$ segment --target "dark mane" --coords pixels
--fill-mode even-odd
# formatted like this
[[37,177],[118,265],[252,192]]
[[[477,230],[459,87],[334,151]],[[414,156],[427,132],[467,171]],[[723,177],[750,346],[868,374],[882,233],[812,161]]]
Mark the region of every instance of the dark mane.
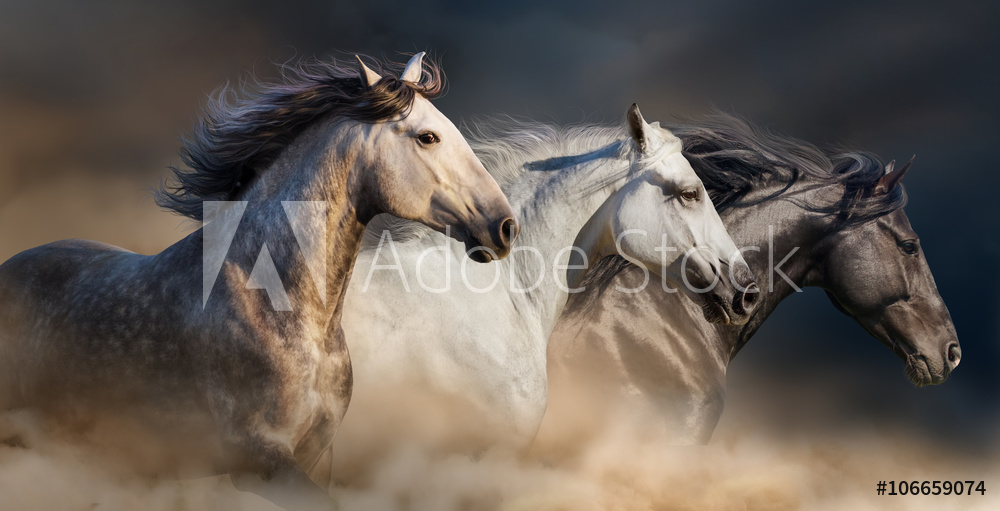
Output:
[[172,167],[174,183],[162,185],[154,194],[158,205],[195,220],[202,220],[203,201],[235,200],[254,178],[278,157],[283,150],[306,128],[319,119],[336,116],[367,123],[375,123],[408,113],[416,94],[432,99],[444,91],[444,78],[439,66],[424,58],[424,80],[419,84],[398,80],[386,67],[377,62],[372,67],[384,77],[372,87],[363,86],[356,63],[347,64],[331,61],[306,60],[280,66],[281,80],[270,82],[251,78],[237,87],[223,86],[212,94],[193,133],[184,139],[180,157],[187,169]]
[[[717,112],[700,121],[674,124],[660,123],[683,141],[684,155],[702,180],[719,212],[735,206],[747,206],[779,197],[800,181],[812,188],[839,186],[844,190],[839,201],[821,202],[800,197],[789,199],[807,210],[836,216],[844,226],[863,222],[889,213],[906,205],[906,196],[902,186],[897,186],[886,195],[873,196],[874,185],[885,173],[885,165],[875,155],[859,152],[825,151],[812,144],[769,132],[735,116]],[[610,284],[614,276],[631,264],[619,256],[603,258],[589,272],[583,284],[602,290]],[[764,187],[776,189],[764,198],[748,202],[750,192]],[[570,301],[570,310],[586,307],[588,301],[577,298]],[[585,293],[595,298],[596,293]]]
[[740,118],[722,113],[716,113],[696,123],[664,125],[683,141],[685,155],[705,185],[719,212],[741,203],[754,188],[780,186],[771,198],[779,196],[803,178],[814,188],[839,185],[844,188],[843,200],[832,203],[798,201],[799,205],[813,211],[837,215],[847,222],[862,222],[894,211],[905,204],[905,192],[898,186],[887,195],[873,196],[874,184],[885,174],[885,166],[876,156],[867,153],[855,152],[825,151],[811,144],[763,130]]

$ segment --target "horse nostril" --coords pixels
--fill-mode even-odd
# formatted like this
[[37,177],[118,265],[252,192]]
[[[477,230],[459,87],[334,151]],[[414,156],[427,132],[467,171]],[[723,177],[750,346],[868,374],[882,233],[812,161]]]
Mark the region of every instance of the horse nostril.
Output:
[[477,250],[476,249],[467,252],[468,257],[474,261],[478,263],[486,263],[491,262],[492,258],[489,252],[481,249]]
[[759,287],[754,283],[750,283],[742,293],[738,294],[734,303],[735,312],[739,314],[747,314],[751,311],[759,293]]
[[511,245],[517,237],[519,233],[519,227],[515,219],[511,217],[507,217],[500,225],[499,238],[504,246],[507,247]]
[[946,351],[949,364],[951,367],[953,369],[959,365],[961,358],[961,348],[957,342],[951,342],[948,346]]

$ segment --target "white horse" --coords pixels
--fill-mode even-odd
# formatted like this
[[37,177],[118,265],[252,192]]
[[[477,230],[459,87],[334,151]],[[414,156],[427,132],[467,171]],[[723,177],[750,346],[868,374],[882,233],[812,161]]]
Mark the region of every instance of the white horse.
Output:
[[[357,384],[351,412],[334,446],[335,458],[347,459],[368,450],[359,444],[365,436],[372,437],[373,414],[388,407],[407,433],[420,435],[419,418],[430,419],[426,433],[445,436],[449,441],[500,441],[521,447],[532,440],[547,406],[546,347],[549,336],[571,292],[578,287],[590,263],[618,253],[661,274],[665,283],[682,288],[703,306],[707,320],[736,324],[747,321],[757,289],[745,261],[726,231],[704,187],[681,152],[681,142],[657,123],[649,125],[634,104],[627,114],[627,128],[587,126],[564,130],[543,125],[511,122],[501,128],[482,127],[469,142],[505,192],[523,227],[518,243],[506,260],[486,265],[466,265],[463,246],[410,222],[388,221],[370,224],[346,298],[343,325],[353,358]],[[649,285],[661,285],[660,278],[649,278]],[[378,444],[388,439],[376,435]]]

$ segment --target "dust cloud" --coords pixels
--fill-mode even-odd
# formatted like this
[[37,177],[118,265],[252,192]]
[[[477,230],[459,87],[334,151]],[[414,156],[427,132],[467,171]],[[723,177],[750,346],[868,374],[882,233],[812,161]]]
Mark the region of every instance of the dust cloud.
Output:
[[[560,454],[536,455],[496,447],[472,455],[433,453],[416,445],[400,446],[385,454],[357,484],[332,488],[340,510],[376,511],[529,510],[684,510],[995,509],[1000,502],[995,489],[1000,473],[994,455],[953,451],[916,434],[898,430],[875,430],[833,435],[806,432],[791,435],[769,433],[751,413],[726,423],[747,423],[749,428],[721,428],[709,446],[672,446],[666,441],[637,436],[632,425],[620,424]],[[84,444],[70,443],[40,433],[36,423],[22,412],[4,416],[4,437],[17,430],[17,439],[0,446],[0,491],[7,509],[32,510],[210,510],[217,509],[270,510],[278,508],[255,495],[235,490],[227,475],[182,480],[131,475],[125,465],[101,465]],[[876,495],[876,483],[891,480],[985,481],[986,495]]]

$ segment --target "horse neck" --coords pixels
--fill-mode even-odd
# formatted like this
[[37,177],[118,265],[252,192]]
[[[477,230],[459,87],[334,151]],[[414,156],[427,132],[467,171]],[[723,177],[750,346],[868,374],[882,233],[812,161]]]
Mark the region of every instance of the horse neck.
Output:
[[[324,331],[331,325],[339,324],[343,299],[362,238],[364,227],[357,212],[368,208],[359,180],[351,177],[365,171],[365,162],[356,142],[359,131],[345,128],[343,123],[332,121],[305,132],[263,173],[240,200],[248,203],[227,259],[251,265],[243,269],[249,277],[265,243],[294,314]],[[308,250],[298,242],[321,239],[325,233],[326,245],[317,242],[314,250]],[[290,206],[306,206],[306,211],[285,210]],[[297,239],[294,224],[300,227]]]
[[[555,265],[565,266],[569,262],[571,251],[562,249],[572,246],[582,230],[602,204],[625,183],[630,162],[618,155],[619,141],[592,153],[597,156],[566,170],[525,175],[533,188],[524,201],[514,200],[512,205],[517,211],[523,227],[518,240],[518,247],[532,247],[538,250],[545,264],[541,266],[537,256],[520,249],[511,255],[511,271],[517,275],[522,289],[532,286],[541,272],[545,272],[541,284],[524,295],[539,310],[543,330],[547,339],[565,306],[568,296],[565,286],[554,279],[553,269]],[[524,189],[511,191],[516,198]],[[526,184],[524,179],[519,184]]]
[[[743,254],[762,290],[761,300],[747,324],[738,328],[724,327],[726,343],[724,347],[730,360],[745,345],[782,300],[809,284],[811,277],[817,269],[817,255],[815,251],[830,231],[831,220],[828,214],[811,211],[783,197],[779,197],[744,207],[736,206],[722,213],[723,220],[739,247],[760,247],[759,251],[744,250]],[[795,195],[804,200],[829,191],[803,180],[784,193],[785,197]],[[787,280],[774,270],[780,264],[779,270],[787,276]],[[766,195],[772,192],[765,189],[760,194]],[[787,261],[781,264],[787,255]]]

